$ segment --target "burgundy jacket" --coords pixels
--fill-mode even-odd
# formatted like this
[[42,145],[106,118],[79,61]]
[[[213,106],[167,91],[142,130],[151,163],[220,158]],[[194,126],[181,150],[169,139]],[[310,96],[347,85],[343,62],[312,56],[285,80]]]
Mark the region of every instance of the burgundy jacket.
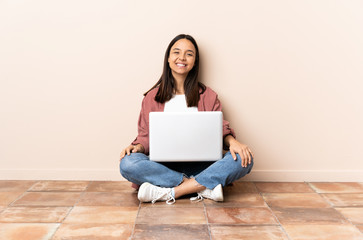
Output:
[[[155,101],[155,97],[159,88],[155,88],[148,93],[144,98],[142,102],[141,112],[140,113],[138,123],[138,135],[132,143],[134,145],[138,144],[142,144],[145,150],[145,154],[149,154],[149,112],[163,112],[164,110],[165,103],[160,103]],[[198,103],[198,111],[222,111],[222,107],[217,95],[211,88],[207,87],[204,93],[200,95],[200,99]],[[236,136],[233,129],[229,127],[229,122],[223,119],[223,139],[228,135]],[[223,146],[225,150],[229,149],[225,146]]]

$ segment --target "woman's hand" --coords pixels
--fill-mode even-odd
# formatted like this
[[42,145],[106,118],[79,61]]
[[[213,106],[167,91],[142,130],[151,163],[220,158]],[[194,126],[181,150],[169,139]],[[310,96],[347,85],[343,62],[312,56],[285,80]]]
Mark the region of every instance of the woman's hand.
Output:
[[235,155],[238,153],[240,155],[242,164],[241,163],[242,167],[247,167],[248,164],[251,164],[251,161],[254,156],[254,155],[248,146],[237,141],[233,136],[230,135],[225,138],[226,145],[227,144],[229,145],[229,149],[234,160],[237,160],[237,156]]
[[142,153],[144,152],[144,148],[143,145],[139,144],[135,145],[130,145],[124,149],[122,151],[120,155],[120,162],[123,159],[126,154],[129,155],[132,153],[134,153],[138,152]]

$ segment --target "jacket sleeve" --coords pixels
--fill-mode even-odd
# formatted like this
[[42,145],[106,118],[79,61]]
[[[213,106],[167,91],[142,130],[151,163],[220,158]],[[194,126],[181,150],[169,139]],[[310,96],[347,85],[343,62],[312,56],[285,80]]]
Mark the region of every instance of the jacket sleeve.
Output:
[[[223,140],[226,136],[231,135],[235,138],[236,138],[236,136],[234,130],[230,127],[229,122],[224,119],[223,120]],[[213,106],[213,111],[222,111],[222,107],[221,103],[218,98],[218,94],[217,96],[216,94],[215,99]],[[229,147],[224,144],[224,141],[223,144],[223,149],[225,150],[229,150]]]
[[145,96],[142,102],[141,110],[139,115],[138,124],[138,134],[136,138],[131,144],[134,145],[140,144],[144,147],[145,151],[144,153],[147,154],[149,153],[149,118],[148,120],[149,112],[151,111],[148,110],[146,102],[147,102],[146,98]]

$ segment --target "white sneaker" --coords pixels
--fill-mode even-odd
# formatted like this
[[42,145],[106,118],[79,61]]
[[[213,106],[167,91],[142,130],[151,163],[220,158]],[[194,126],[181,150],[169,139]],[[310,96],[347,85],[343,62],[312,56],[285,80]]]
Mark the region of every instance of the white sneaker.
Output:
[[206,189],[202,191],[197,193],[198,195],[198,196],[190,198],[191,201],[197,201],[197,202],[201,201],[205,198],[210,199],[216,201],[222,201],[224,200],[223,193],[222,185],[220,184],[213,189],[213,190],[206,188]]
[[166,203],[170,205],[175,203],[175,199],[172,195],[172,189],[170,188],[164,188],[153,185],[147,182],[144,182],[140,187],[138,193],[138,199],[142,202],[152,202],[153,204],[157,201],[166,201]]

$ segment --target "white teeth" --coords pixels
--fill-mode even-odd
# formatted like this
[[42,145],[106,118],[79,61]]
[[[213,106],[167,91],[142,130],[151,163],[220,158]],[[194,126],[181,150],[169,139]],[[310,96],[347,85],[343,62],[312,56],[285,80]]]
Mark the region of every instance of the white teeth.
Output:
[[187,65],[183,64],[177,64],[177,66],[180,66],[185,67]]

